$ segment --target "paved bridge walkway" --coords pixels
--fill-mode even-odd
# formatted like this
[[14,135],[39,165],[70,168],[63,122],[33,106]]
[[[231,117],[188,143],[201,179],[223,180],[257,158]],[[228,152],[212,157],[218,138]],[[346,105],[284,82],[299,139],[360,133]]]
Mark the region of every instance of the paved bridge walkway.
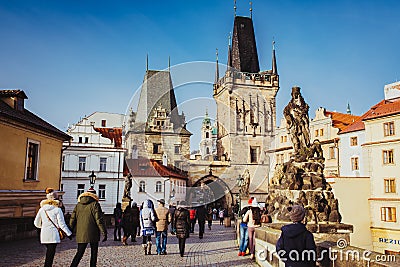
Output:
[[[109,229],[108,234],[109,240],[100,244],[98,258],[98,266],[116,267],[123,266],[152,266],[156,267],[163,266],[240,266],[259,266],[248,258],[250,256],[240,257],[237,256],[238,250],[235,240],[234,227],[226,227],[214,224],[211,231],[206,228],[203,240],[198,238],[198,225],[196,225],[195,233],[190,236],[187,240],[185,254],[183,258],[179,256],[177,238],[172,235],[168,235],[168,240],[167,249],[168,255],[156,255],[155,238],[152,237],[153,244],[152,251],[153,255],[144,255],[141,245],[142,238],[138,237],[136,243],[128,242],[129,246],[123,246],[119,241],[113,241],[113,229]],[[38,239],[28,239],[28,240],[0,243],[0,266],[5,266],[9,267],[16,266],[43,266],[44,262],[45,247],[39,243]],[[54,261],[53,267],[65,266],[69,266],[75,254],[77,246],[75,240],[65,239],[57,246],[57,250]],[[89,266],[90,254],[89,245],[79,266]]]

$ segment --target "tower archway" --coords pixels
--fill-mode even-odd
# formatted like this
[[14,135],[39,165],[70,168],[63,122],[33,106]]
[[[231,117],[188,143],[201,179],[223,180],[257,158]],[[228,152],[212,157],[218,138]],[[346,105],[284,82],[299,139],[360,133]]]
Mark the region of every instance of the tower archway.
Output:
[[233,202],[233,196],[231,191],[228,185],[221,179],[217,176],[213,175],[210,170],[210,173],[202,177],[196,181],[190,189],[189,196],[189,205],[194,206],[205,205],[210,206],[214,208],[222,208],[227,209],[230,213]]

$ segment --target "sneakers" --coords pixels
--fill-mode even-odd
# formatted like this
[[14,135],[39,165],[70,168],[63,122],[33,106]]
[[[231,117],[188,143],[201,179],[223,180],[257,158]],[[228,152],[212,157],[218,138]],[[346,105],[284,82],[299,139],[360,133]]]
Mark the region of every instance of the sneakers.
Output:
[[239,251],[238,256],[245,256],[245,252],[240,252]]

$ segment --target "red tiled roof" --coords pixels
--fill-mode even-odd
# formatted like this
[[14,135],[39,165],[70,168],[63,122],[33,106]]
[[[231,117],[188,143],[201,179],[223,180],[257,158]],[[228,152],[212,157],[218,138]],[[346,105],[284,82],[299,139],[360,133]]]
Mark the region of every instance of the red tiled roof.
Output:
[[94,127],[94,129],[95,131],[100,133],[102,137],[108,138],[109,139],[114,142],[114,147],[121,148],[122,142],[122,128],[104,128],[106,127],[100,128]]
[[362,118],[360,118],[352,124],[345,128],[337,134],[341,134],[353,132],[363,130],[365,129],[364,121],[363,123]]
[[366,129],[363,121],[366,120],[395,114],[400,113],[400,99],[395,99],[393,100],[383,100],[373,106],[356,121],[352,124],[344,129],[344,130],[339,133],[341,134],[346,133],[353,132]]
[[152,159],[127,159],[126,162],[128,168],[133,177],[161,177],[159,176],[166,177],[171,177],[183,179],[188,179],[187,175],[185,175],[169,167],[163,165],[157,161]]
[[400,113],[400,98],[396,98],[398,99],[387,100],[383,100],[377,104],[373,106],[370,110],[371,112],[363,119],[365,120],[377,118],[385,116],[392,115]]
[[339,129],[339,131],[341,131],[345,129],[348,126],[353,123],[361,117],[359,116],[348,114],[341,113],[337,112],[325,111],[325,116],[327,116],[331,117],[332,121],[332,126]]

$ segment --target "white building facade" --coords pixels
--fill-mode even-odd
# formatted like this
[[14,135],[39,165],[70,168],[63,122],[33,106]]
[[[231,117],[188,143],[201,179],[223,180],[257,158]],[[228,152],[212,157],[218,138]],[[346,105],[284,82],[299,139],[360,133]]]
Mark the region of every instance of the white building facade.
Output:
[[62,189],[65,193],[63,197],[63,202],[66,208],[66,213],[71,213],[76,205],[78,196],[82,193],[88,190],[90,186],[89,177],[93,171],[96,176],[94,187],[100,200],[100,203],[105,214],[112,214],[116,203],[121,201],[124,185],[123,171],[124,161],[124,150],[122,146],[122,126],[124,119],[124,115],[102,112],[95,112],[69,127],[67,133],[74,138],[70,143],[65,142],[63,146],[62,167],[62,178],[61,185]]
[[400,254],[400,221],[398,218],[398,212],[400,209],[400,193],[399,195],[400,172],[400,82],[396,82],[385,86],[384,90],[385,94],[385,99],[373,106],[363,120],[365,124],[365,142],[363,145],[365,159],[369,164],[366,169],[367,174],[371,177],[371,196],[369,200],[371,216],[371,231],[373,247],[375,251],[387,254]]
[[206,159],[212,161],[217,155],[217,148],[216,144],[217,136],[217,130],[216,126],[212,124],[211,120],[208,115],[208,112],[206,112],[205,116],[202,123],[201,134],[201,140],[199,146],[200,153],[202,159]]
[[185,200],[186,196],[187,182],[188,178],[186,173],[179,173],[177,169],[173,169],[169,166],[165,166],[156,160],[150,159],[127,159],[127,164],[129,168],[129,171],[132,175],[132,182],[131,195],[132,201],[141,205],[145,200],[150,199],[155,203],[160,199],[165,199],[167,207],[171,204],[176,205]]

